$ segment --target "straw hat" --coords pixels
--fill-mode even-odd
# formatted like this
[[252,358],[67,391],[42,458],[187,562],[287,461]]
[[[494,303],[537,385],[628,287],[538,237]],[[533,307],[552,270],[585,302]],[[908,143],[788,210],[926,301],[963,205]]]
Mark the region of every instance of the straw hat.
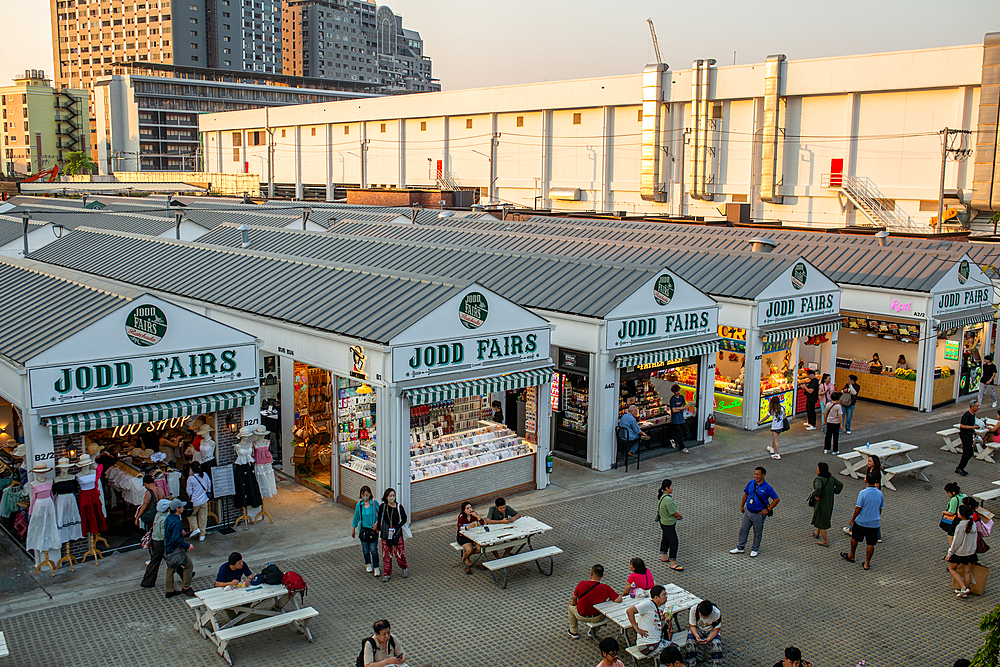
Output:
[[196,431],[205,423],[200,420],[194,420],[190,425],[189,429]]
[[48,472],[53,470],[53,468],[43,461],[44,462],[38,462],[31,471],[31,473],[38,474],[44,474]]
[[69,458],[64,457],[59,459],[55,467],[61,469],[68,469],[72,467]]
[[93,464],[93,460],[89,454],[83,454],[78,461],[77,464],[81,468],[89,466]]
[[240,430],[238,436],[241,439],[251,437],[254,433],[254,428],[251,426],[243,426]]
[[263,424],[258,424],[253,430],[254,434],[259,435],[266,435],[270,433]]
[[211,430],[210,426],[206,424],[201,424],[196,431],[197,435],[205,436],[210,434]]
[[87,453],[92,456],[93,456],[104,449],[104,447],[96,443],[90,443],[87,447]]
[[136,447],[131,450],[130,449],[129,455],[135,457],[142,457],[144,451],[140,448]]
[[12,453],[12,456],[17,458],[24,459],[26,456],[26,449],[24,443],[18,445]]

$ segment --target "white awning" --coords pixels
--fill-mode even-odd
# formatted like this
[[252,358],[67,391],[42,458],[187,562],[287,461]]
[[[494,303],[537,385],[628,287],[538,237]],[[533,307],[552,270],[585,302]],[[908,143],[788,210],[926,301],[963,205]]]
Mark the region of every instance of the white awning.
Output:
[[764,342],[772,342],[790,340],[802,337],[809,337],[831,332],[841,329],[842,319],[835,320],[811,325],[790,328],[766,332],[763,335]]
[[245,389],[188,399],[184,399],[129,407],[56,416],[42,418],[42,423],[49,427],[53,436],[85,433],[93,430],[114,428],[119,426],[149,422],[155,422],[192,415],[205,414],[252,404],[257,396],[257,389]]
[[633,367],[639,365],[663,362],[670,360],[710,354],[714,355],[718,351],[719,340],[705,342],[665,349],[626,354],[616,357],[615,362],[617,368]]
[[553,365],[541,368],[498,375],[472,380],[433,385],[403,390],[403,394],[412,406],[422,405],[471,396],[480,396],[495,392],[537,386],[550,383],[554,369]]
[[950,320],[939,320],[935,328],[939,331],[946,331],[965,327],[994,320],[995,316],[995,312],[991,310],[987,312],[978,312],[974,314]]

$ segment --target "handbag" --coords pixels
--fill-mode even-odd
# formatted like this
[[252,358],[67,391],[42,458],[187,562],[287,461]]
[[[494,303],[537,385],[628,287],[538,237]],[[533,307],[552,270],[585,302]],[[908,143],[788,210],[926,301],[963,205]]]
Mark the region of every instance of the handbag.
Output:
[[410,529],[409,524],[404,524],[401,529],[401,533],[403,538],[408,539],[412,538],[412,533]]
[[790,430],[790,423],[787,417],[783,417],[782,426],[781,432],[785,432]]
[[152,529],[151,529],[145,533],[140,542],[141,549],[150,550],[152,540],[151,535]]
[[[815,492],[812,492],[809,497],[807,505],[812,508],[815,508],[816,504],[816,499]],[[829,484],[829,479],[828,477],[826,483],[822,484],[821,491],[825,490],[826,485]]]
[[171,551],[166,553],[164,557],[164,561],[169,568],[178,569],[183,568],[187,561],[187,556],[186,551],[182,548],[178,547]]
[[153,494],[152,502],[150,502],[146,509],[139,517],[139,518],[145,528],[151,528],[153,522],[156,514],[156,498],[155,494],[147,489],[147,493]]
[[986,543],[981,534],[977,531],[976,533],[977,537],[977,543],[976,554],[986,553],[990,549],[990,545]]
[[362,542],[370,543],[377,541],[377,535],[374,529],[370,528],[360,527],[359,532],[359,537]]

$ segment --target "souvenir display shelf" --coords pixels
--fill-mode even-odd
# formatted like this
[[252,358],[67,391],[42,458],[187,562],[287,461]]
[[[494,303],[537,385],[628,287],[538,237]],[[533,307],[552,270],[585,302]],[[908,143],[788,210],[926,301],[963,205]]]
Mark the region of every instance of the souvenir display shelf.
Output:
[[343,468],[351,470],[374,480],[375,476],[377,438],[376,417],[376,393],[357,393],[358,387],[352,385],[352,380],[337,378],[337,437],[340,461]]

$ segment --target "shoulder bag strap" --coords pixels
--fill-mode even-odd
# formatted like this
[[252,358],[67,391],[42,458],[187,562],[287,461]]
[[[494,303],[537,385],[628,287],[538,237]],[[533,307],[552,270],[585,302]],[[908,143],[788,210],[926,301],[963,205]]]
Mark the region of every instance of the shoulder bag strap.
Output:
[[587,595],[595,589],[602,582],[595,582],[594,585],[589,588],[585,593],[581,595],[578,599],[581,599]]

